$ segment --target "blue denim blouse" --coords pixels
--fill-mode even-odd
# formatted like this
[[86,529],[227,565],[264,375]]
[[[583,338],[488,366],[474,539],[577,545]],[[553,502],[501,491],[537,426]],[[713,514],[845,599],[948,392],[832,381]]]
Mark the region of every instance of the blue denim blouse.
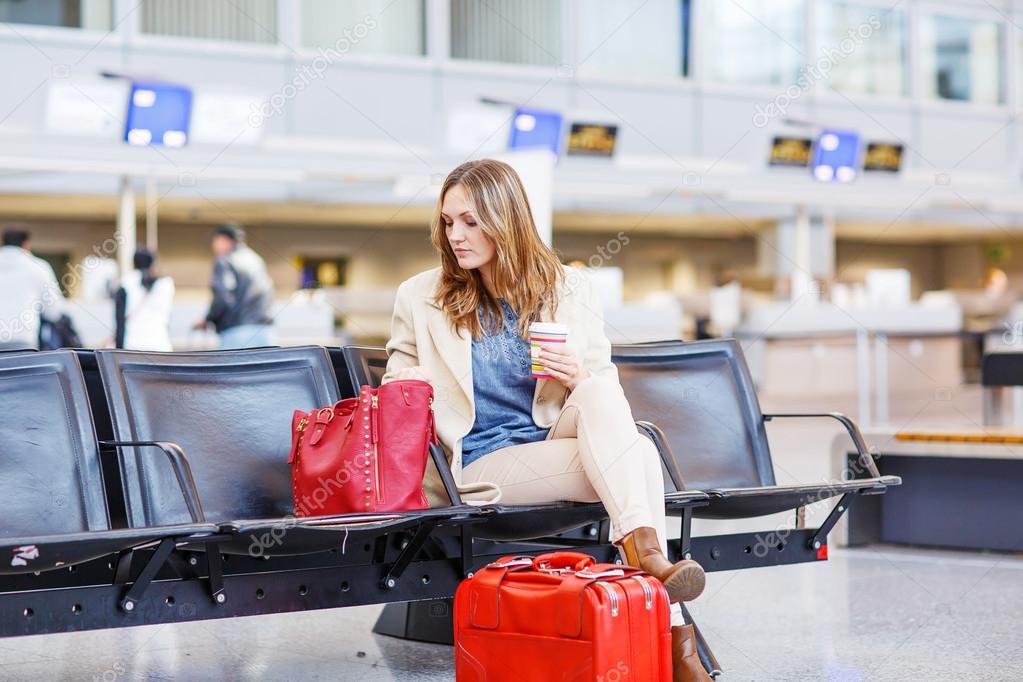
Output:
[[475,423],[462,442],[462,462],[463,468],[486,454],[511,445],[544,440],[549,430],[535,424],[532,417],[532,405],[536,382],[531,376],[529,342],[519,336],[516,327],[519,317],[502,298],[499,302],[503,311],[503,327],[500,332],[490,335],[485,332],[481,339],[472,341],[472,370],[475,408]]

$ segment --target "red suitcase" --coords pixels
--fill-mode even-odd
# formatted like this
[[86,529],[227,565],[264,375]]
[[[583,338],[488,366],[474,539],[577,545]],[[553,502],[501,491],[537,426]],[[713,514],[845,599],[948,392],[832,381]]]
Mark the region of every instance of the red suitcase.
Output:
[[556,552],[535,557],[506,557],[487,566],[460,584],[455,596],[456,681],[462,682],[672,682],[669,600],[662,584],[639,569],[613,564],[596,564],[589,555],[572,552]]

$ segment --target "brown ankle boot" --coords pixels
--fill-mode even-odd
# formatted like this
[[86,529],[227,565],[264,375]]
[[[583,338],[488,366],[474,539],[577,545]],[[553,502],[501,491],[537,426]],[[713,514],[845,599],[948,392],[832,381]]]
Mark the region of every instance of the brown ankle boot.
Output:
[[703,592],[705,585],[705,572],[699,564],[692,560],[685,560],[672,564],[662,553],[654,529],[649,527],[640,527],[628,534],[619,543],[624,552],[628,565],[642,569],[663,583],[668,593],[669,599],[672,603],[693,600]]
[[697,650],[697,640],[692,623],[682,626],[671,627],[672,642],[673,682],[711,682],[712,678],[707,672],[701,662]]

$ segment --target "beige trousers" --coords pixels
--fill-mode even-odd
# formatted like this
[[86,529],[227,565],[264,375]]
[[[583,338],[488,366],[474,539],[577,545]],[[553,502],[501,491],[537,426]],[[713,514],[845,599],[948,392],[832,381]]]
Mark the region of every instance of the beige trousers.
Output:
[[[502,493],[501,502],[508,504],[546,503],[556,501],[603,502],[611,520],[613,542],[617,542],[634,529],[641,527],[654,527],[663,552],[667,555],[663,476],[658,452],[652,442],[637,431],[629,404],[619,383],[613,379],[591,376],[579,384],[568,396],[560,414],[545,440],[502,448],[477,459],[462,471],[463,483],[489,481],[498,485]],[[685,624],[679,606],[674,603],[671,608],[672,626]]]
[[[630,407],[619,383],[613,379],[591,376],[579,384],[569,395],[546,440],[502,448],[477,459],[462,471],[463,482],[489,481],[497,484],[502,492],[501,502],[509,504],[549,503],[554,501],[603,502],[612,524],[612,540],[616,543],[635,528],[654,527],[663,552],[667,555],[663,476],[659,456],[653,443],[637,431]],[[681,612],[677,605],[672,605],[672,625],[683,625]]]

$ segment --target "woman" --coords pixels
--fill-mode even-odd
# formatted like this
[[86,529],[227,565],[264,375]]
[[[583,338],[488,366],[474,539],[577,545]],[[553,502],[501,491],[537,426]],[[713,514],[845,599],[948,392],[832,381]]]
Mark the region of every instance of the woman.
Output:
[[[611,346],[603,331],[601,303],[582,273],[562,266],[555,254],[539,238],[521,181],[511,166],[492,159],[462,163],[445,180],[432,226],[432,240],[441,257],[441,266],[412,277],[398,287],[384,380],[419,378],[432,382],[437,431],[450,457],[452,471],[466,502],[524,504],[558,501],[603,502],[611,518],[615,541],[628,564],[642,568],[666,584],[671,601],[675,680],[708,679],[697,659],[692,625],[685,625],[678,602],[695,598],[704,590],[703,568],[691,560],[672,564],[667,558],[662,472],[656,448],[637,429],[610,357]],[[533,321],[552,321],[568,326],[568,339],[562,348],[545,346],[539,358],[553,379],[531,379],[528,328]],[[433,501],[447,502],[434,476],[426,484]]]
[[175,293],[174,281],[169,277],[157,277],[154,272],[155,255],[146,249],[138,249],[133,258],[134,270],[124,277],[115,298],[116,333],[115,344],[118,348],[145,351],[172,351],[169,334],[169,319]]

